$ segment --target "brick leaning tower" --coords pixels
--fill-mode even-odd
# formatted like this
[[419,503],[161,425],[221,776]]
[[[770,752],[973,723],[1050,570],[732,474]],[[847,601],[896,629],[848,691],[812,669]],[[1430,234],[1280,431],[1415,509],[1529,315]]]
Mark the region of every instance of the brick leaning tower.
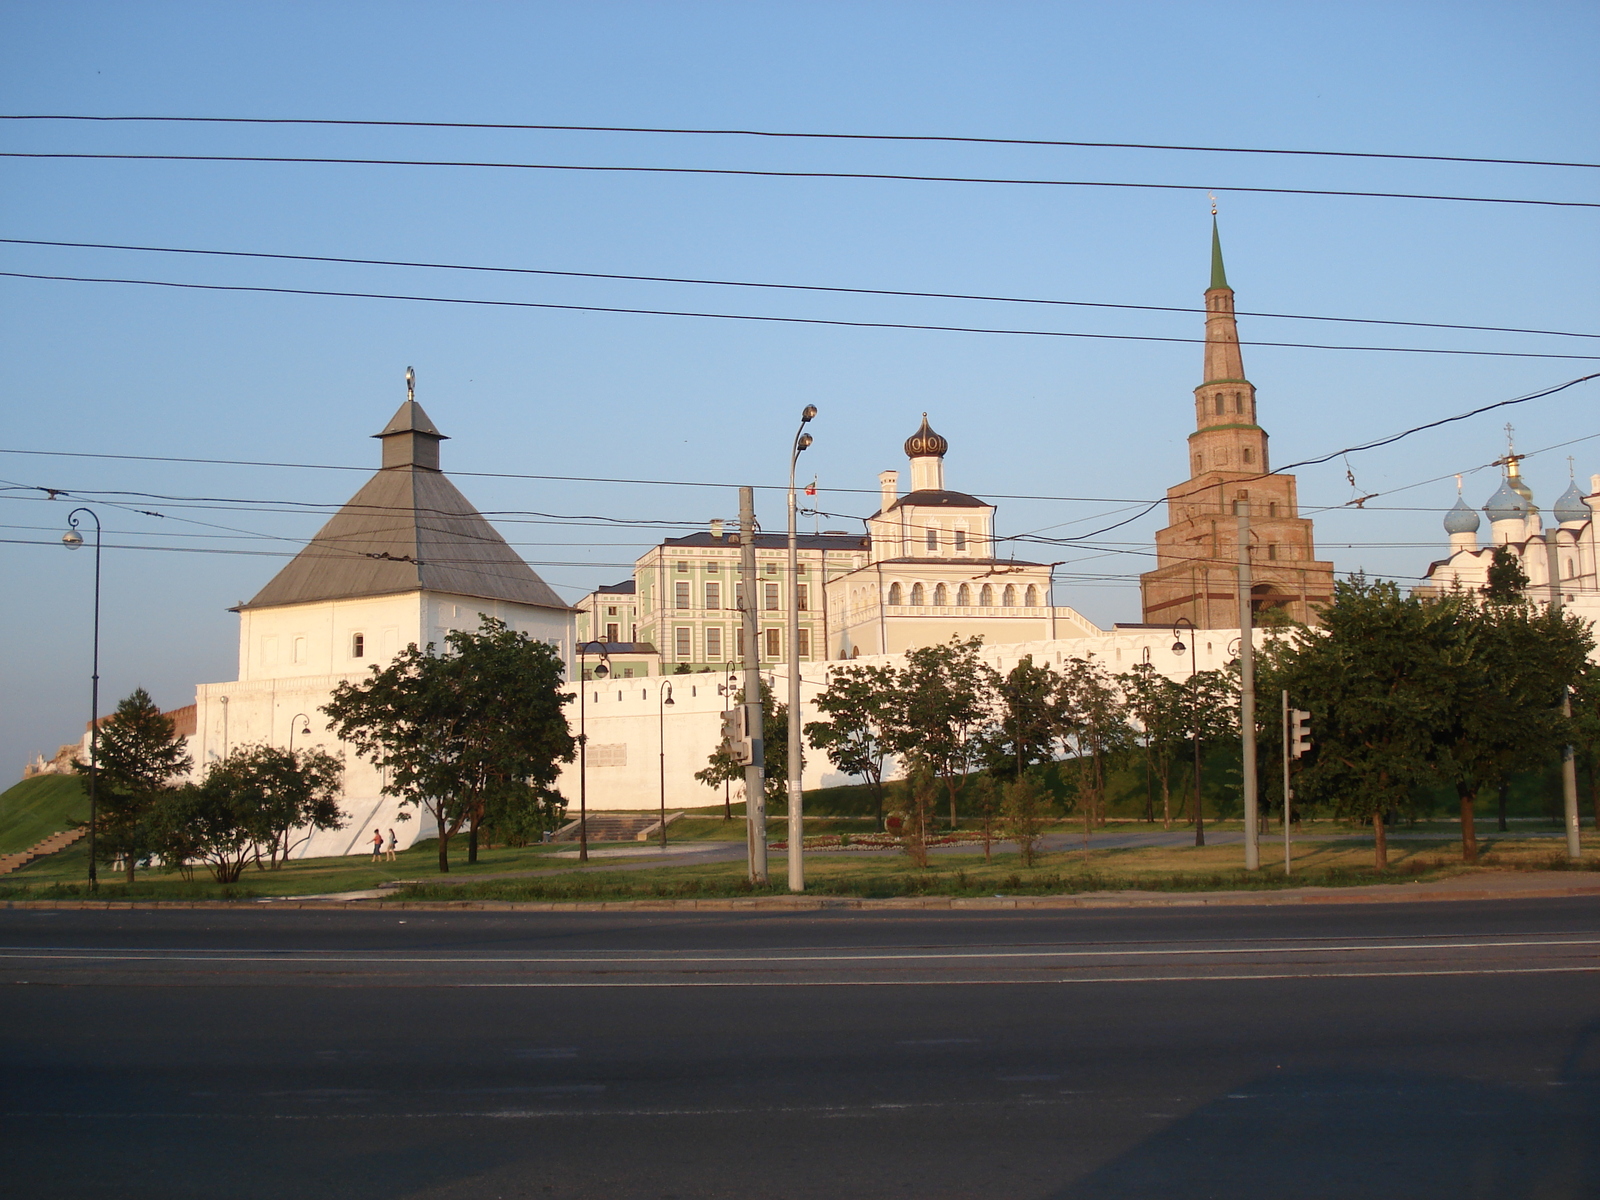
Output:
[[1157,568],[1141,576],[1143,619],[1147,624],[1169,624],[1185,616],[1201,628],[1238,628],[1236,569],[1238,540],[1234,501],[1249,500],[1251,511],[1252,606],[1257,613],[1276,608],[1293,620],[1315,624],[1318,606],[1331,602],[1334,565],[1315,559],[1312,521],[1298,516],[1295,476],[1269,473],[1268,436],[1257,422],[1256,391],[1244,375],[1234,309],[1234,293],[1227,283],[1218,233],[1214,218],[1210,285],[1205,294],[1206,334],[1203,383],[1195,389],[1196,431],[1189,436],[1190,479],[1168,490],[1169,525],[1156,533]]

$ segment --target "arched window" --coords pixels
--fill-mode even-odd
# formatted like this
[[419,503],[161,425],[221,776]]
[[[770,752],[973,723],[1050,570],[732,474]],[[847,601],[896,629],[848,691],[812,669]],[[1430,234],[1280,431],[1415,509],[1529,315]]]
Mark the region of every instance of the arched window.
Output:
[[969,585],[963,583],[958,588],[956,604],[960,607],[967,607],[971,605],[971,597]]
[[1203,455],[1197,453],[1194,460],[1194,467],[1196,474],[1200,473],[1203,469]]
[[943,607],[948,605],[948,595],[946,585],[942,583],[935,585],[933,596],[933,605],[937,607]]
[[1220,393],[1214,396],[1214,415],[1222,415],[1224,412],[1224,396]]
[[1242,394],[1236,391],[1233,395],[1233,411],[1236,413],[1243,413],[1242,400]]
[[1244,463],[1249,464],[1253,462],[1253,453],[1252,449],[1247,447],[1243,449],[1242,454]]
[[1029,608],[1036,607],[1038,603],[1037,589],[1034,585],[1030,585],[1026,588],[1024,600],[1024,606]]
[[910,604],[913,606],[921,606],[925,604],[924,586],[920,583],[916,583],[912,585],[910,597]]
[[1002,594],[1002,607],[1014,607],[1016,603],[1016,591],[1014,585],[1006,585]]
[[898,606],[902,604],[902,589],[900,583],[896,582],[890,585],[888,596],[888,604],[891,606]]
[[990,584],[983,584],[979,594],[979,607],[986,608],[993,607],[993,590]]

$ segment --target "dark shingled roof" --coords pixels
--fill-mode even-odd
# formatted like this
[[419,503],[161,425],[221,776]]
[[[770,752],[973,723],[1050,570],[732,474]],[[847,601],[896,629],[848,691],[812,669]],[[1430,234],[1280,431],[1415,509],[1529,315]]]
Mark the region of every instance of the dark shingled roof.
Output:
[[910,493],[891,505],[889,511],[905,506],[979,508],[992,507],[986,502],[968,494],[946,490],[924,490]]
[[[443,473],[412,460],[380,469],[243,609],[411,592],[423,590],[565,610],[570,607],[522,560]],[[380,437],[427,432],[439,437],[421,407],[409,400]]]
[[[797,549],[862,550],[867,548],[868,540],[864,535],[843,533],[803,534],[797,534]],[[714,539],[709,532],[700,532],[682,537],[664,539],[662,546],[671,548],[694,547],[739,548],[737,529],[729,529],[721,540]],[[757,532],[754,543],[758,549],[787,549],[787,534]]]

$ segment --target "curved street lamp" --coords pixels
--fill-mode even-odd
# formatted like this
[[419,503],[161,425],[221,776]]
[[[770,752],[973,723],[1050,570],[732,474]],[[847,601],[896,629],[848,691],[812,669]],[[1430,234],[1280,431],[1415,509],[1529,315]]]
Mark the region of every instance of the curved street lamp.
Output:
[[795,479],[798,456],[814,442],[804,428],[818,413],[816,406],[808,405],[803,409],[791,452],[787,498],[788,518],[788,658],[789,678],[787,787],[788,797],[788,883],[791,892],[803,892],[805,887],[803,853],[803,801],[801,785],[801,692],[799,646],[797,512]]
[[288,743],[288,750],[292,757],[294,750],[294,740],[297,725],[305,725],[300,731],[302,736],[308,736],[312,733],[309,724],[309,718],[305,713],[300,713],[291,718]]
[[663,680],[659,691],[658,716],[658,730],[660,773],[660,839],[663,852],[667,847],[667,832],[665,810],[665,766],[664,713],[665,707],[674,705],[672,684],[668,681]]
[[[1194,752],[1194,771],[1196,847],[1204,847],[1201,757],[1199,697],[1196,684],[1197,666],[1197,630],[1191,619],[1181,616],[1173,625],[1174,644],[1172,648],[1175,654],[1182,654],[1187,648],[1191,658],[1190,688],[1193,717],[1192,737]],[[1190,638],[1188,647],[1183,641],[1182,632],[1184,625],[1189,629]]]
[[69,529],[61,538],[67,549],[79,549],[85,540],[78,530],[81,513],[93,519],[95,525],[91,695],[89,795],[88,853],[88,881],[91,892],[96,891],[98,886],[96,856],[98,743],[98,708],[101,572],[101,522],[94,510],[80,506],[67,515]]
[[586,711],[587,679],[586,659],[592,648],[601,660],[594,669],[594,678],[603,680],[609,673],[609,655],[604,642],[581,642],[577,648],[580,661],[579,684],[580,716],[579,756],[580,762],[580,783],[579,862],[588,862],[588,853],[586,795],[587,773],[586,738]]

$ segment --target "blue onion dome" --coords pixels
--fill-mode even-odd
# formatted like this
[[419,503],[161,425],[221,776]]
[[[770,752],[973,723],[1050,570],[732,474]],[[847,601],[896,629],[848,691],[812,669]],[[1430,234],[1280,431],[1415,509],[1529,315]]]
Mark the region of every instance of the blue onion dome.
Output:
[[1529,512],[1529,502],[1512,487],[1509,481],[1503,480],[1499,488],[1486,503],[1483,510],[1492,522],[1515,519],[1525,519]]
[[1558,499],[1554,507],[1554,515],[1559,523],[1578,522],[1589,520],[1592,512],[1584,502],[1584,497],[1574,480]]
[[1447,512],[1443,522],[1446,532],[1452,535],[1478,532],[1481,523],[1478,514],[1472,509],[1458,496],[1455,506]]
[[929,425],[926,413],[923,413],[921,427],[905,443],[904,449],[907,457],[942,457],[948,450],[949,444],[947,439],[933,431]]

